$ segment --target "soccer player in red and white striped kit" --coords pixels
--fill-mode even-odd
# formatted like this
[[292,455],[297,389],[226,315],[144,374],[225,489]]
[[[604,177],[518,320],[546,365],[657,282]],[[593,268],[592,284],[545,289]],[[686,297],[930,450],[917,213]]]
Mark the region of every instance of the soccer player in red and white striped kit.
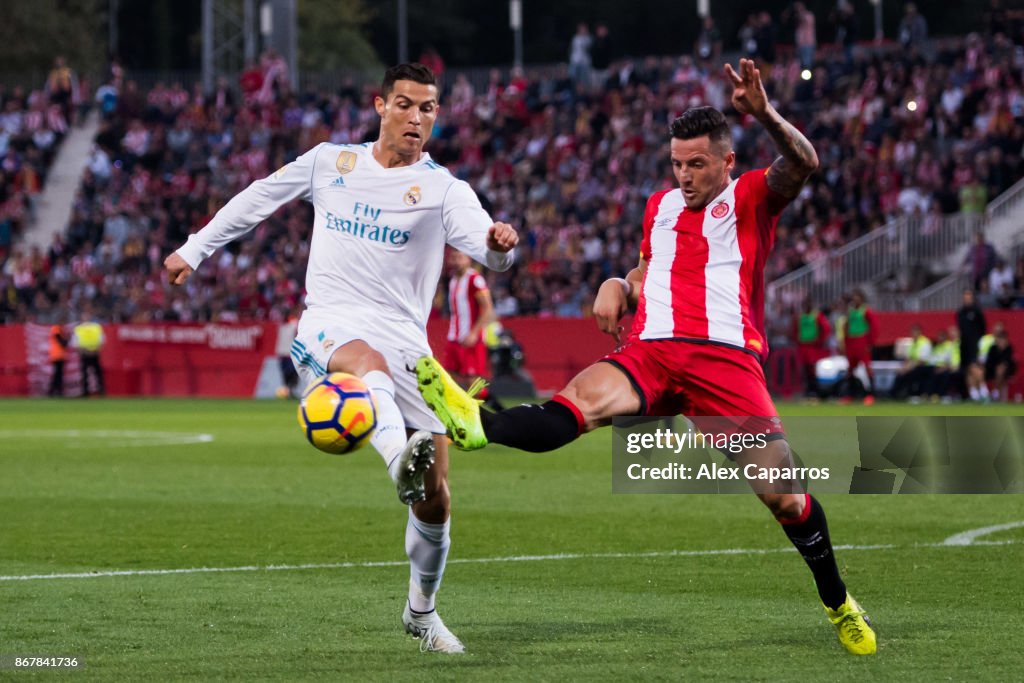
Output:
[[[479,377],[487,377],[487,347],[484,341],[484,334],[486,327],[497,320],[490,291],[483,275],[473,267],[469,256],[460,251],[451,249],[447,259],[451,275],[449,282],[448,295],[450,318],[445,351],[445,368],[464,386],[469,386]],[[488,407],[499,410],[504,406],[484,387],[476,394]]]
[[[480,408],[432,358],[423,358],[416,364],[420,391],[446,427],[457,447],[472,449],[495,443],[535,452],[555,450],[596,427],[609,425],[614,416],[685,414],[704,432],[727,425],[735,433],[768,434],[767,447],[750,449],[735,459],[793,467],[790,450],[761,366],[767,352],[763,318],[764,264],[774,241],[779,215],[818,167],[818,156],[809,141],[770,105],[754,61],[741,58],[738,73],[729,65],[724,68],[733,88],[732,103],[736,110],[757,120],[771,136],[780,155],[771,166],[730,177],[736,161],[726,116],[712,107],[691,108],[671,124],[670,159],[679,187],[651,195],[644,215],[640,263],[625,279],[612,278],[601,285],[593,310],[600,329],[618,337],[620,320],[630,307],[637,307],[632,333],[623,346],[581,372],[549,402],[491,413]],[[822,505],[793,481],[789,487],[754,487],[756,495],[768,507],[811,570],[824,608],[846,650],[855,654],[874,654],[876,636],[862,609],[848,593],[839,574]],[[741,421],[717,416],[749,416]]]

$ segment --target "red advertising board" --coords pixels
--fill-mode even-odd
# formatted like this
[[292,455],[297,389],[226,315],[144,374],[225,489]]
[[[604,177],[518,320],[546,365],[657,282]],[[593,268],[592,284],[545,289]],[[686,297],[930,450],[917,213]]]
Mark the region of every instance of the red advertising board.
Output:
[[[272,323],[228,324],[156,324],[104,325],[106,340],[101,356],[110,395],[237,397],[253,397],[264,360],[275,355],[278,326]],[[615,343],[610,336],[600,333],[592,319],[516,318],[501,321],[523,347],[527,368],[539,392],[553,392],[564,386],[577,372],[614,349]],[[0,326],[0,395],[41,395],[48,385],[50,370],[45,351],[46,327],[38,325]],[[929,336],[956,322],[953,311],[916,313],[879,313],[879,343],[888,344],[908,333],[911,322],[918,322]],[[989,322],[1003,321],[1017,350],[1019,360],[1024,361],[1024,311],[985,311]],[[435,353],[443,352],[447,321],[435,319],[428,326],[428,336]],[[65,385],[71,392],[75,390],[74,363],[68,362]],[[777,362],[769,360],[769,376],[775,367],[788,367],[782,353]]]

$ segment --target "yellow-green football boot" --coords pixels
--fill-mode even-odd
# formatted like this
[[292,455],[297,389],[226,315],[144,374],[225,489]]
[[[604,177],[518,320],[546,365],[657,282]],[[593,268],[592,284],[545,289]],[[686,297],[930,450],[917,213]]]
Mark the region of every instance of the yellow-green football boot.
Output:
[[835,627],[841,644],[852,654],[859,655],[868,655],[876,653],[876,635],[868,617],[859,604],[847,593],[846,600],[838,609],[834,610],[824,606],[826,612],[829,619]]
[[485,447],[488,442],[484,432],[480,416],[480,404],[474,397],[487,383],[479,379],[467,390],[462,389],[433,357],[425,356],[418,359],[416,366],[418,388],[426,403],[442,422],[455,445],[462,450],[475,450]]

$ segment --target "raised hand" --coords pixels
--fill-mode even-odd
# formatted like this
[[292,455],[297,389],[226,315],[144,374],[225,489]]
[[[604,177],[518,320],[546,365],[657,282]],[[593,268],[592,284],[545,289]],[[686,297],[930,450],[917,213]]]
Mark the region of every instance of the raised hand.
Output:
[[767,94],[762,83],[759,69],[757,69],[753,60],[744,58],[740,60],[738,74],[729,63],[725,65],[725,72],[733,86],[733,91],[731,99],[734,108],[741,113],[750,114],[757,117],[767,112],[769,105]]

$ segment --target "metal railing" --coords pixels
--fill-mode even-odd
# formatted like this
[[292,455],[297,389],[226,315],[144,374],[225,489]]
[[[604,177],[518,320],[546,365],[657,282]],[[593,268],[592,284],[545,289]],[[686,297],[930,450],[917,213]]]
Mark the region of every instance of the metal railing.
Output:
[[[889,310],[919,311],[957,308],[960,304],[963,291],[972,286],[964,264],[957,261],[957,251],[965,244],[959,244],[947,252],[950,257],[949,267],[954,271],[919,292],[888,295],[879,301],[879,307]],[[986,207],[985,218],[985,225],[990,225],[995,222],[1011,216],[1013,212],[1019,210],[1024,197],[1024,180],[1021,180],[998,197]],[[1024,234],[1018,236],[1009,251],[1012,264],[1024,253]]]
[[906,276],[914,265],[933,262],[950,254],[963,245],[969,243],[975,233],[985,222],[981,214],[957,214],[948,216],[901,216],[882,227],[847,244],[828,255],[768,284],[768,300],[775,310],[787,310],[799,305],[807,295],[820,304],[829,304],[856,287],[868,285],[886,278]]
[[875,300],[878,310],[901,311],[915,311],[957,309],[961,303],[963,290],[971,287],[970,278],[965,273],[957,271],[935,282],[918,292],[912,294],[900,293],[887,293],[877,296]]
[[1016,205],[1024,199],[1024,179],[1021,179],[987,205],[986,210],[986,214],[988,221],[993,221],[1001,218],[1007,215],[1016,208]]
[[856,239],[825,256],[767,284],[767,303],[770,309],[781,311],[796,309],[807,296],[819,304],[831,303],[855,286],[865,282],[872,281],[893,270],[897,262],[898,242],[892,238],[900,233],[906,218],[899,218],[884,227]]
[[[886,278],[906,276],[913,266],[939,263],[943,258],[955,260],[956,252],[970,242],[976,232],[987,224],[1010,215],[1024,200],[1024,178],[990,203],[983,214],[957,214],[938,217],[930,216],[902,216],[819,259],[767,284],[767,303],[770,311],[782,312],[794,309],[809,295],[818,304],[832,303],[842,295],[857,287],[869,286]],[[940,303],[951,301],[956,305],[962,292],[962,280],[954,273],[917,293],[884,294],[875,301],[876,305],[883,310],[927,310]],[[947,262],[944,266],[946,270],[959,268],[959,263]]]

